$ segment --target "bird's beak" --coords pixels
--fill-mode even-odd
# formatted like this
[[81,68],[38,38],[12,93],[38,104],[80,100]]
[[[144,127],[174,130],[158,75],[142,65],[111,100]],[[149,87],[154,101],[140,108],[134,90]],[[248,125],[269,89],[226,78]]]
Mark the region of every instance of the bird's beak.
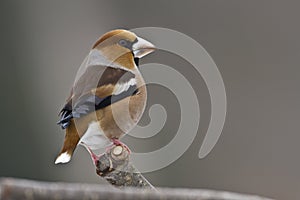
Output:
[[137,38],[137,42],[133,44],[132,48],[133,52],[135,58],[141,58],[147,55],[155,50],[156,48],[153,44],[146,40],[142,38],[138,37]]

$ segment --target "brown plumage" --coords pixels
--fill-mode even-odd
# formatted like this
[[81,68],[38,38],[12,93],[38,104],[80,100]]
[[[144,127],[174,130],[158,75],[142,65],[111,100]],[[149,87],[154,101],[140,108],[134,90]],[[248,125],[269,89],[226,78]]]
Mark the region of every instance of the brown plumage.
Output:
[[61,118],[58,123],[67,130],[62,150],[54,163],[64,163],[69,161],[78,143],[84,145],[91,154],[92,158],[95,158],[94,151],[103,148],[130,131],[136,125],[144,110],[146,101],[147,94],[144,81],[134,61],[135,58],[140,58],[150,53],[154,50],[154,46],[150,43],[143,39],[138,37],[134,33],[124,30],[114,30],[103,35],[94,45],[89,56],[89,62],[86,63],[85,70],[73,86],[70,96],[61,112]]

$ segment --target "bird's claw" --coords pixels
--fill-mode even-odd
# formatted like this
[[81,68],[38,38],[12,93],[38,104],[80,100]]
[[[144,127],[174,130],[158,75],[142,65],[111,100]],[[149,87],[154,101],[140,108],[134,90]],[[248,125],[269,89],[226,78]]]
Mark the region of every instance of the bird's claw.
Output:
[[114,148],[116,146],[121,146],[126,149],[129,153],[130,155],[131,151],[128,146],[121,142],[120,140],[113,138],[112,140],[113,144],[106,148],[106,151],[107,153],[111,151],[113,147]]

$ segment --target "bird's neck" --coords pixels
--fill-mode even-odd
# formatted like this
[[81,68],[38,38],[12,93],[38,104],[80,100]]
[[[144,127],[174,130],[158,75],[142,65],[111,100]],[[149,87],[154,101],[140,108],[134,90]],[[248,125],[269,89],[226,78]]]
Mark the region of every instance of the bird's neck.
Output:
[[131,52],[127,52],[129,53],[126,53],[118,57],[114,62],[121,66],[126,68],[132,71],[136,70],[137,68],[137,66],[135,64],[134,59]]
[[111,62],[113,64],[111,65],[121,66],[119,67],[125,70],[127,69],[128,70],[133,71],[138,67],[136,67],[133,55],[131,51],[118,51],[118,49],[112,47],[110,48],[102,48],[97,50],[106,58],[106,60]]

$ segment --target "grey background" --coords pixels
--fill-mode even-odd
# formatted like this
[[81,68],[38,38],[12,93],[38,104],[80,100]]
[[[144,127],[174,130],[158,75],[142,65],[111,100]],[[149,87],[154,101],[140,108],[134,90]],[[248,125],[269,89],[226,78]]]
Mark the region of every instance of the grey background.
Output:
[[[195,87],[201,107],[201,120],[199,133],[191,146],[180,159],[168,167],[145,175],[155,186],[206,188],[258,194],[281,199],[296,199],[300,198],[299,118],[300,108],[299,79],[300,31],[299,21],[300,15],[299,10],[300,2],[296,1],[263,0],[241,1],[236,0],[184,1],[45,1],[35,0],[13,1],[1,1],[1,71],[0,75],[1,103],[0,176],[9,176],[54,181],[84,182],[106,184],[97,177],[87,152],[82,148],[78,148],[70,164],[55,166],[54,159],[60,148],[63,138],[63,131],[55,124],[58,118],[57,114],[68,94],[78,68],[95,40],[106,31],[117,28],[132,28],[150,26],[165,27],[185,33],[199,42],[210,54],[216,63],[223,77],[226,88],[228,101],[228,111],[225,126],[221,137],[214,149],[206,158],[199,160],[197,155],[209,121],[210,113],[210,105],[208,93],[204,83],[200,76],[196,76],[185,61],[173,55],[159,51],[147,57],[143,62],[157,62],[170,65],[186,75]],[[157,102],[168,105],[172,117],[158,136],[143,141],[127,137],[123,140],[135,151],[145,152],[159,148],[168,142],[172,137],[172,130],[177,128],[178,113],[176,100],[168,101],[172,96],[164,88],[149,86],[149,103]],[[149,121],[146,114],[141,123]]]

